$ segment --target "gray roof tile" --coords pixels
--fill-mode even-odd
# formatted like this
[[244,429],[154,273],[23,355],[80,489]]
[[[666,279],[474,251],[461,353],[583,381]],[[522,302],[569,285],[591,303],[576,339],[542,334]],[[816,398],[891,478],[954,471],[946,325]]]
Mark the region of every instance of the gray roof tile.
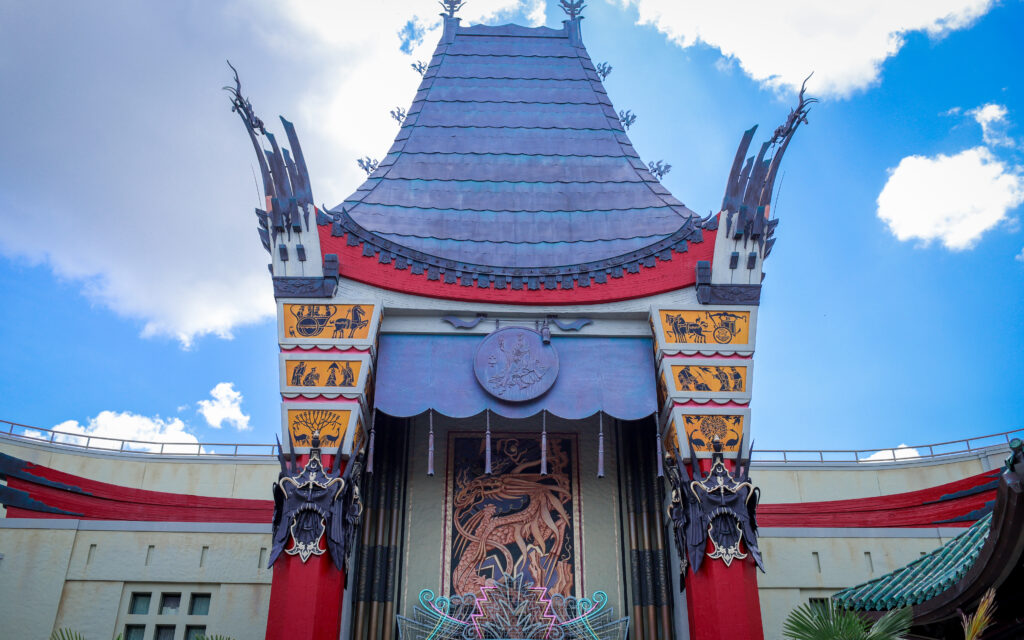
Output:
[[342,206],[357,225],[392,247],[401,247],[455,262],[510,267],[554,267],[596,262],[638,253],[678,232],[693,214],[651,176],[633,148],[585,50],[570,43],[570,30],[505,26],[456,27],[452,41],[438,45],[396,139],[380,166]]

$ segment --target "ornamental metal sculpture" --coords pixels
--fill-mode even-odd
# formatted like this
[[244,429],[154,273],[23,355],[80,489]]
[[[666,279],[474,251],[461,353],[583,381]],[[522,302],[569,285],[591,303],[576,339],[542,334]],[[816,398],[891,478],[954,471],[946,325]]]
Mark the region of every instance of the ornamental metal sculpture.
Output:
[[806,85],[812,74],[804,80],[798,96],[798,103],[781,126],[775,129],[771,138],[761,146],[757,156],[744,159],[756,130],[756,125],[744,133],[734,159],[728,180],[722,207],[726,224],[726,235],[734,239],[755,242],[760,250],[762,259],[769,255],[775,241],[773,235],[779,219],[769,218],[774,186],[783,157],[795,133],[801,124],[808,124],[807,118],[811,105],[817,103],[818,99],[806,97]]
[[560,5],[564,12],[568,15],[572,21],[581,15],[583,10],[587,6],[583,0],[560,0]]
[[397,616],[400,640],[483,640],[513,638],[527,640],[623,640],[628,632],[629,618],[614,618],[613,609],[607,606],[609,597],[602,591],[595,592],[592,598],[549,595],[546,588],[527,583],[521,575],[507,575],[492,585],[483,587],[479,596],[472,594],[440,598],[427,588],[419,593],[419,606],[414,607],[412,617]]
[[[733,560],[741,560],[750,556],[763,573],[764,568],[757,541],[756,510],[760,495],[759,489],[752,484],[749,477],[749,457],[737,459],[734,473],[729,472],[724,464],[723,443],[716,435],[712,441],[712,465],[707,475],[702,475],[693,442],[689,442],[691,466],[693,477],[689,478],[679,451],[675,451],[674,460],[670,459],[666,469],[673,489],[668,515],[674,526],[675,542],[680,558],[680,590],[685,589],[685,574],[688,565],[695,574],[701,568],[705,554],[712,559],[720,559],[729,567]],[[712,544],[711,552],[706,550],[708,539]]]
[[[222,88],[230,94],[232,112],[237,113],[242,121],[255,151],[262,179],[264,197],[269,210],[255,209],[258,220],[258,233],[265,249],[269,252],[280,234],[285,233],[290,237],[292,232],[309,231],[310,214],[315,212],[308,171],[293,123],[280,118],[292,152],[279,146],[275,137],[266,128],[264,123],[256,114],[250,100],[244,97],[237,69],[228,62],[234,77],[234,84]],[[265,138],[271,150],[264,149],[262,142]]]
[[659,181],[663,179],[663,177],[669,173],[672,167],[671,165],[666,163],[662,160],[658,160],[657,162],[648,162],[648,168],[651,174],[655,176]]
[[630,110],[620,110],[618,115],[620,122],[624,129],[628,131],[631,126],[636,122],[637,116]]
[[456,0],[439,0],[439,3],[444,10],[444,15],[451,18],[454,18],[457,12],[465,3],[464,1]]
[[[360,523],[363,508],[360,497],[359,482],[363,466],[362,453],[352,456],[343,474],[339,474],[341,453],[335,455],[333,467],[330,471],[322,466],[320,450],[321,439],[319,430],[314,430],[312,438],[312,445],[307,463],[300,471],[291,448],[290,460],[286,460],[279,444],[278,448],[281,470],[278,481],[273,485],[274,511],[272,546],[268,567],[272,566],[282,552],[289,555],[298,555],[304,564],[310,557],[328,552],[338,570],[346,571],[347,557],[353,545],[355,533]],[[326,536],[326,548],[320,544]]]

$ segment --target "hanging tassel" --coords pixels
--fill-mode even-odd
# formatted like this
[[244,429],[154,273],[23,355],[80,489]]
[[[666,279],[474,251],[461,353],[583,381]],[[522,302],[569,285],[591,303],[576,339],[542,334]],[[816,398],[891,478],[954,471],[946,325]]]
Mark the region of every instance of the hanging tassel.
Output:
[[547,463],[547,444],[546,421],[546,409],[542,413],[542,424],[541,447],[541,463],[540,472],[542,476],[546,476],[548,472]]
[[661,478],[664,477],[663,458],[662,437],[659,429],[658,431],[656,422],[657,444],[657,477]]
[[486,411],[486,422],[485,445],[485,466],[484,470],[485,474],[490,475],[492,472],[492,463],[491,434],[489,416],[489,408]]
[[374,460],[375,438],[375,432],[376,410],[374,412],[371,422],[370,438],[369,442],[366,469],[366,473],[372,475],[374,472]]
[[604,466],[604,444],[603,421],[603,412],[599,412],[599,432],[598,455],[598,460],[597,477],[602,479],[605,475]]
[[435,476],[434,462],[435,439],[433,425],[433,412],[431,408],[429,412],[429,424],[428,447],[427,476]]

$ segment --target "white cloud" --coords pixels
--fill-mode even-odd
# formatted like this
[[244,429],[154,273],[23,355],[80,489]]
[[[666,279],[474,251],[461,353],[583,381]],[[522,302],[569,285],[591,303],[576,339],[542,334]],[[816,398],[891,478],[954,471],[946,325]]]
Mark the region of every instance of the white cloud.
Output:
[[[163,419],[159,417],[149,417],[127,412],[101,411],[98,415],[90,419],[83,425],[75,420],[69,420],[54,426],[52,430],[61,432],[53,439],[58,442],[93,448],[121,449],[121,440],[134,440],[147,442],[125,445],[124,449],[129,450],[170,453],[181,453],[194,454],[199,452],[198,439],[186,430],[186,424],[180,419]],[[44,437],[49,435],[35,432]]]
[[963,250],[971,247],[983,233],[1007,218],[1009,212],[1024,202],[1024,176],[1020,167],[1009,166],[995,157],[988,148],[980,146],[953,155],[921,156],[916,155],[903,158],[897,166],[889,171],[889,179],[877,199],[877,214],[888,226],[891,232],[901,241],[916,239],[927,245],[937,240],[951,250]]
[[855,0],[847,2],[799,0],[712,2],[700,0],[618,0],[622,6],[635,6],[639,13],[638,24],[651,24],[682,48],[703,43],[720,50],[724,56],[734,58],[750,77],[772,88],[798,88],[805,77],[814,70],[813,92],[819,95],[845,96],[871,85],[878,79],[882,63],[901,49],[908,33],[923,32],[933,39],[969,26],[995,4],[994,0],[937,0],[902,2],[887,0]]
[[967,114],[974,118],[981,127],[985,144],[992,146],[1004,146],[1011,147],[1016,146],[1014,140],[1007,135],[1007,130],[1009,126],[1008,111],[1006,107],[998,104],[990,103],[968,111]]
[[[244,90],[271,129],[282,135],[277,113],[294,121],[305,151],[317,203],[338,204],[364,177],[353,161],[364,155],[383,156],[398,128],[388,110],[410,102],[420,78],[408,65],[414,60],[428,59],[439,36],[439,7],[431,0],[393,0],[374,2],[238,0],[219,4],[118,3],[114,6],[80,5],[55,13],[44,3],[24,3],[7,11],[0,25],[0,87],[18,87],[18,100],[0,100],[0,120],[8,124],[0,154],[0,253],[50,267],[56,275],[77,282],[90,299],[140,323],[143,336],[172,336],[186,346],[205,334],[229,338],[234,328],[272,318],[274,306],[266,256],[257,238],[253,208],[259,204],[252,174],[253,152],[220,87],[231,79],[223,58],[230,57],[240,70]],[[513,10],[543,21],[544,0],[472,0],[460,13],[464,22],[502,20]],[[400,52],[400,31],[410,21],[424,33],[409,55]]]
[[209,426],[219,429],[225,422],[240,430],[248,430],[250,426],[250,417],[242,412],[241,405],[243,398],[242,394],[234,389],[233,383],[222,382],[216,385],[210,392],[212,400],[199,400],[198,405],[198,411],[205,419]]
[[1024,249],[1023,247],[1021,251],[1014,259],[1020,262],[1024,262]]
[[904,444],[900,444],[896,449],[881,450],[859,460],[862,462],[881,462],[905,459],[916,458],[920,457],[919,451]]

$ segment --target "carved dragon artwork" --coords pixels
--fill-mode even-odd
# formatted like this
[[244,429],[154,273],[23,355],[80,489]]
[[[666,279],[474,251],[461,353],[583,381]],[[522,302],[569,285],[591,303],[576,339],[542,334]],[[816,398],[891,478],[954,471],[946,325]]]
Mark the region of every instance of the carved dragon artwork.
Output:
[[[549,474],[543,477],[539,472],[539,454],[537,442],[523,438],[503,437],[495,440],[494,472],[490,475],[474,474],[470,467],[462,467],[455,472],[451,519],[453,530],[451,562],[451,592],[456,593],[480,593],[481,589],[494,585],[502,576],[521,573],[535,586],[543,586],[553,593],[571,595],[575,588],[575,569],[569,447],[568,442],[558,438],[549,438]],[[455,445],[476,450],[480,438],[460,438]]]
[[[299,470],[292,447],[288,460],[278,445],[281,468],[278,481],[273,485],[274,509],[272,544],[268,567],[272,566],[281,553],[299,556],[304,564],[311,556],[329,551],[335,566],[342,571],[346,571],[347,556],[353,545],[355,533],[360,523],[363,508],[360,496],[359,481],[363,469],[362,453],[351,458],[343,474],[340,473],[340,455],[335,455],[333,468],[329,470],[322,466],[320,451],[320,434],[318,430],[313,433],[312,446],[307,464]],[[321,543],[326,536],[326,549]]]
[[[728,566],[735,560],[745,559],[749,555],[763,572],[764,568],[757,540],[756,510],[761,492],[751,482],[749,476],[750,457],[737,459],[733,473],[726,468],[721,439],[716,436],[712,442],[712,465],[707,475],[703,475],[692,442],[690,442],[690,461],[694,476],[690,479],[678,450],[669,458],[666,470],[673,489],[668,515],[673,524],[676,546],[680,559],[680,591],[685,587],[685,573],[689,565],[695,574],[702,565],[705,555],[713,559],[720,559]],[[708,539],[712,544],[712,551],[706,551]]]

